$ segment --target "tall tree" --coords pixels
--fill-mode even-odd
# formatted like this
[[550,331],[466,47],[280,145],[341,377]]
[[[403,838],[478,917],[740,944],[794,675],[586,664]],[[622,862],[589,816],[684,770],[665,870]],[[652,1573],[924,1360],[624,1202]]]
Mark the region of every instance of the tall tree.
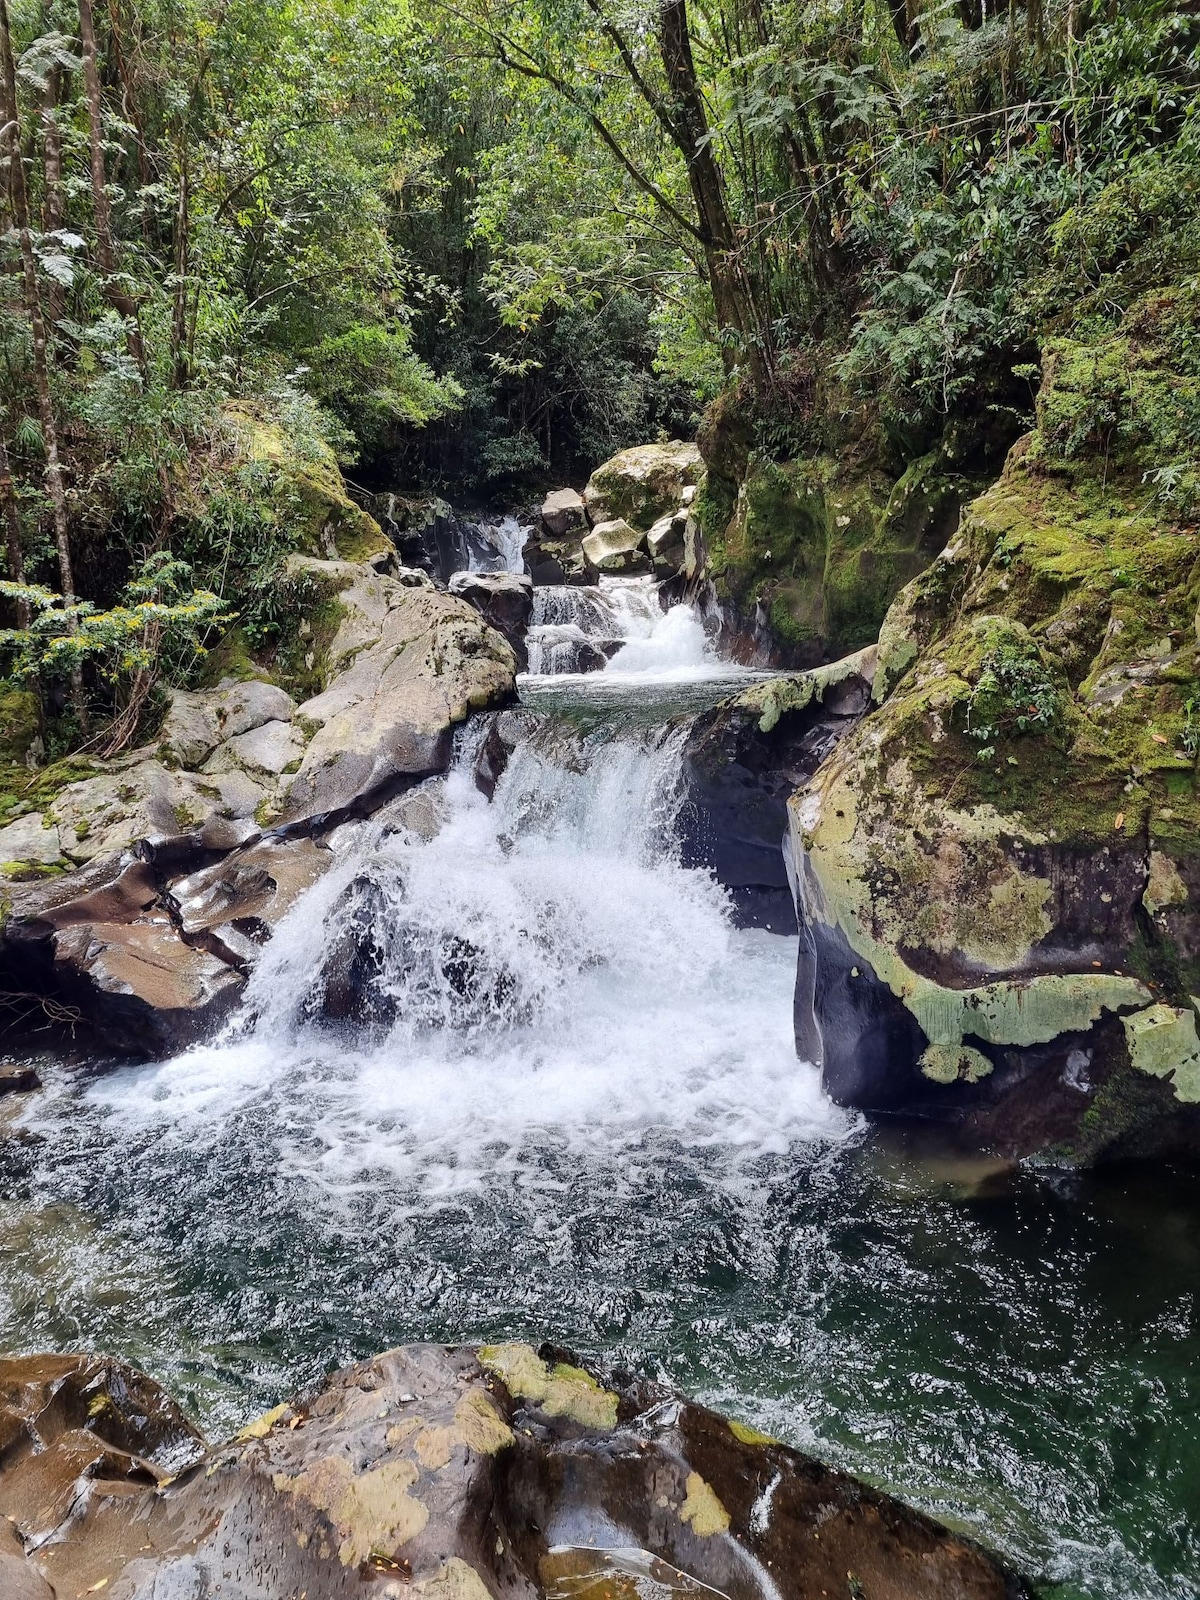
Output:
[[88,116],[91,183],[97,260],[103,275],[104,291],[110,303],[125,322],[127,343],[144,383],[148,380],[147,356],[140,326],[138,305],[119,275],[108,190],[104,146],[104,116],[92,0],[78,0],[83,62],[83,73]]

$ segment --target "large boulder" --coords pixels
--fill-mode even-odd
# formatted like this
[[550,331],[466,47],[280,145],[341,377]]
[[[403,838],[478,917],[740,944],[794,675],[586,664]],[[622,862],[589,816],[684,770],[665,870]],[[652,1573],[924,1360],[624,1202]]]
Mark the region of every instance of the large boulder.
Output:
[[810,779],[838,742],[870,707],[876,654],[873,647],[833,665],[756,684],[697,717],[689,729],[681,763],[685,798],[679,820],[682,864],[709,869],[731,894],[739,924],[792,933],[797,921],[782,842],[787,828],[787,804],[796,788]]
[[610,520],[598,522],[582,541],[582,551],[590,569],[596,573],[627,574],[643,573],[650,570],[650,563],[645,552],[645,536],[621,517]]
[[874,694],[879,703],[792,801],[790,836],[804,930],[796,1022],[802,1051],[821,1061],[826,1086],[838,1101],[865,1109],[946,1119],[993,1147],[1072,1163],[1198,1145],[1200,1134],[1195,1007],[1200,989],[1200,807],[1196,767],[1200,661],[1194,629],[1197,532],[1148,498],[1139,476],[1092,476],[1085,465],[1068,466],[1041,430],[1015,448],[1001,481],[971,505],[953,542],[896,600],[882,629]]
[[158,751],[161,758],[183,768],[199,769],[225,740],[249,733],[271,722],[291,722],[295,712],[295,702],[284,690],[269,682],[251,679],[247,681],[226,682],[209,691],[174,690],[167,713],[158,735]]
[[237,456],[270,476],[269,490],[262,501],[262,511],[283,528],[292,547],[315,556],[365,563],[395,558],[395,549],[376,519],[349,497],[335,454],[329,447],[311,438],[303,458],[295,453],[283,430],[250,400],[241,400],[228,404],[223,417]]
[[549,492],[542,505],[540,515],[546,531],[554,538],[562,538],[587,526],[587,520],[584,497],[573,489],[567,488]]
[[270,799],[274,786],[237,769],[203,776],[169,767],[143,750],[121,761],[102,767],[94,776],[69,785],[59,793],[45,817],[58,831],[63,855],[79,864],[124,852],[141,839],[165,838],[199,826],[215,814],[238,819],[251,819]]
[[[193,1042],[223,1022],[240,996],[244,979],[241,965],[203,940],[186,941],[163,899],[160,879],[151,861],[111,858],[86,872],[16,893],[6,925],[0,930],[0,958],[7,990],[25,998],[26,1020],[42,1027],[58,1025],[105,1048],[135,1057],[162,1056]],[[191,844],[197,860],[209,859],[198,836]]]
[[678,509],[684,502],[685,491],[697,483],[702,467],[700,452],[695,444],[672,441],[636,446],[622,451],[596,469],[586,487],[583,498],[591,525],[622,519],[645,534],[659,518]]
[[284,798],[284,815],[291,820],[352,810],[373,810],[399,788],[445,768],[450,758],[452,729],[472,712],[505,703],[515,692],[516,658],[510,645],[463,600],[439,591],[407,587],[382,577],[353,585],[342,592],[343,620],[329,652],[334,674],[327,690],[299,707],[298,718],[316,730]]
[[140,1374],[90,1356],[0,1361],[0,1519],[16,1534],[7,1577],[31,1596],[111,1593],[120,1600],[219,1594],[226,1600],[413,1595],[414,1600],[491,1600],[601,1590],[713,1591],[736,1600],[810,1600],[847,1590],[885,1600],[944,1595],[961,1600],[1023,1600],[1031,1591],[968,1540],[844,1474],[649,1383],[610,1385],[562,1354],[514,1344],[473,1350],[430,1345],[401,1348],[350,1367],[250,1424],[234,1440],[204,1455],[182,1416]]
[[513,650],[519,666],[523,669],[526,664],[525,638],[533,609],[533,581],[526,574],[460,572],[451,577],[449,588],[451,593],[465,600],[477,610],[488,625],[504,636]]

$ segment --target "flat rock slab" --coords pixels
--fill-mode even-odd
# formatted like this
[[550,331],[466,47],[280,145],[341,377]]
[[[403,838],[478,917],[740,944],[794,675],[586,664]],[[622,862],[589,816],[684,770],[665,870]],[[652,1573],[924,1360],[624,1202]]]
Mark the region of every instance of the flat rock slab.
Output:
[[60,861],[62,854],[58,827],[47,825],[41,813],[31,813],[0,829],[0,863],[30,863],[50,865]]
[[25,1559],[17,1572],[51,1584],[59,1596],[101,1593],[125,1600],[221,1595],[222,1600],[415,1596],[419,1600],[502,1600],[603,1592],[636,1596],[638,1576],[681,1596],[703,1587],[726,1600],[816,1600],[849,1592],[880,1600],[1029,1600],[1030,1590],[971,1543],[890,1498],[795,1451],[649,1383],[613,1387],[558,1353],[515,1344],[464,1350],[430,1345],[397,1349],[349,1368],[249,1425],[236,1439],[205,1454],[187,1422],[149,1380],[117,1363],[74,1357],[0,1361],[0,1527],[6,1520]]

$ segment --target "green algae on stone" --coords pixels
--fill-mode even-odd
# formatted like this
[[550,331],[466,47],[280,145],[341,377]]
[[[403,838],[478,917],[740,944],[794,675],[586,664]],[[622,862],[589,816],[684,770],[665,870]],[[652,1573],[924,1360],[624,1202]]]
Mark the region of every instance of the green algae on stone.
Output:
[[961,1043],[957,1045],[932,1044],[923,1052],[918,1064],[923,1075],[933,1081],[942,1084],[952,1084],[962,1080],[971,1083],[979,1082],[993,1071],[992,1063],[979,1050]]
[[618,1397],[602,1387],[583,1369],[559,1362],[551,1369],[528,1344],[512,1343],[480,1348],[478,1355],[480,1365],[500,1378],[510,1393],[537,1406],[550,1416],[563,1416],[587,1427],[608,1431],[616,1426]]
[[686,1496],[679,1510],[681,1520],[690,1524],[694,1533],[701,1537],[710,1537],[728,1532],[731,1524],[730,1515],[711,1486],[699,1473],[693,1471],[688,1474],[686,1482]]
[[874,673],[876,653],[872,646],[827,665],[784,676],[772,678],[751,687],[730,698],[727,705],[759,715],[758,730],[764,734],[771,733],[783,715],[803,710],[815,700],[820,703],[830,689],[856,675],[869,684]]
[[730,1431],[739,1442],[751,1446],[766,1446],[778,1444],[779,1440],[738,1419],[730,1419],[728,1424]]
[[1169,1079],[1176,1100],[1189,1103],[1200,1102],[1200,1041],[1197,1036],[1195,1011],[1189,1007],[1177,1008],[1160,1002],[1122,1019],[1131,1062],[1135,1069],[1156,1077]]

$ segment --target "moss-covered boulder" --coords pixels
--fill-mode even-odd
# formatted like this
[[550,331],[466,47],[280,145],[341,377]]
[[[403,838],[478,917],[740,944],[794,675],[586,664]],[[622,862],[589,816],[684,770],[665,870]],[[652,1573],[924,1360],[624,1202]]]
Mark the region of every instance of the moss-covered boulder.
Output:
[[293,549],[316,556],[362,562],[395,555],[394,548],[375,519],[349,497],[336,457],[322,441],[310,440],[301,456],[278,425],[257,410],[251,401],[231,403],[224,414],[233,433],[238,457],[263,468],[269,473],[269,494],[277,520],[284,526]]
[[[1193,998],[1200,993],[1200,665],[1195,627],[1200,541],[1196,527],[1127,469],[1114,478],[1093,456],[1070,457],[1041,429],[1014,449],[1001,481],[971,504],[951,545],[896,598],[881,632],[874,694],[879,704],[790,805],[802,918],[813,934],[813,956],[801,978],[799,1027],[807,1039],[815,1011],[826,1082],[838,1099],[864,1108],[947,1116],[993,1144],[1075,1160],[1193,1141],[1200,1135]],[[1062,363],[1050,361],[1039,414],[1055,416]]]
[[37,698],[31,691],[0,685],[0,767],[23,765],[39,744],[39,707]]
[[645,535],[659,518],[679,507],[688,488],[696,484],[703,466],[697,445],[676,441],[635,446],[622,451],[596,469],[585,488],[584,497],[588,518],[593,526],[620,519]]
[[704,481],[697,500],[697,516],[705,535],[707,576],[712,580],[735,652],[787,665],[811,666],[873,643],[891,601],[901,587],[921,571],[955,531],[961,505],[974,486],[934,454],[915,461],[897,480],[876,465],[844,463],[828,455],[780,462],[753,451],[746,456],[732,500],[727,477]]

